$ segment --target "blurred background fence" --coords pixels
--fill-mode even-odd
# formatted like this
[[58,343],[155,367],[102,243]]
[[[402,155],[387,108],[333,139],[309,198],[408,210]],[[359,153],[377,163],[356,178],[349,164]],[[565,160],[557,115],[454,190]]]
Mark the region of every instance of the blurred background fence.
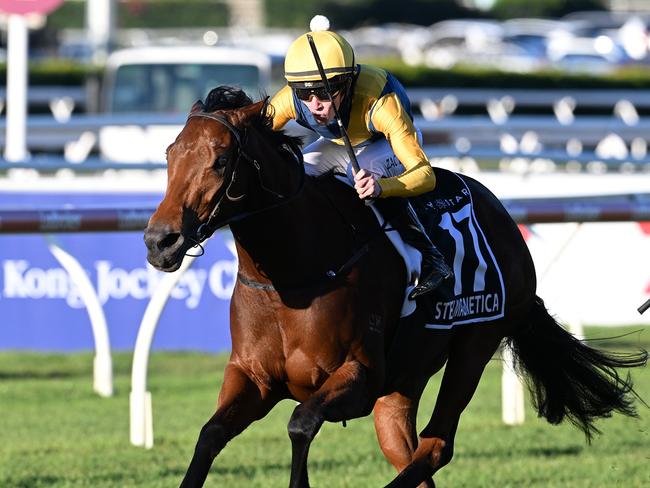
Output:
[[[220,82],[241,85],[256,99],[281,87],[283,55],[290,42],[316,13],[329,15],[332,24],[352,42],[360,60],[389,68],[406,86],[432,164],[464,172],[484,182],[503,200],[535,197],[539,207],[546,198],[594,197],[598,203],[616,195],[650,194],[650,160],[648,145],[650,102],[650,6],[646,2],[585,0],[544,2],[455,0],[394,2],[362,0],[316,2],[283,0],[193,0],[177,3],[171,0],[69,0],[47,15],[33,14],[23,17],[28,33],[23,151],[7,151],[7,135],[16,123],[6,116],[8,105],[18,103],[7,85],[0,86],[0,148],[7,157],[0,161],[0,211],[50,211],[55,225],[64,208],[153,208],[165,189],[165,149],[180,129],[191,103]],[[527,223],[521,227],[537,262],[541,285],[551,307],[571,322],[614,325],[646,322],[634,312],[650,293],[650,269],[637,259],[649,251],[650,227],[644,220],[645,198],[632,198],[638,212],[624,223]],[[50,242],[39,234],[0,235],[0,309],[6,318],[0,336],[0,348],[71,350],[91,348],[93,343],[78,289],[49,249]],[[162,278],[146,264],[140,233],[60,234],[52,228],[57,241],[84,269],[103,308],[113,348],[133,349],[140,317]],[[222,235],[214,250],[198,261],[173,291],[152,347],[156,348],[221,350],[228,347],[227,304],[236,265],[231,242]],[[0,72],[12,71],[7,52],[11,14],[0,15]],[[202,326],[204,316],[217,314],[223,324],[216,330]],[[62,330],[52,330],[49,317],[57,317]],[[288,129],[311,140],[298,126]],[[173,326],[180,321],[189,325],[181,330]]]

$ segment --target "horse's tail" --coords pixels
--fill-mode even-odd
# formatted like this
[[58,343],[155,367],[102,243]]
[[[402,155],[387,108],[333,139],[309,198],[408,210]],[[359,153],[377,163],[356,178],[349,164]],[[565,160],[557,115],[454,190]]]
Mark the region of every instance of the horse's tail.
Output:
[[593,433],[600,433],[593,423],[597,418],[610,416],[614,410],[632,417],[637,415],[633,404],[635,397],[645,404],[634,391],[629,374],[623,379],[615,369],[645,366],[648,358],[648,351],[642,350],[638,353],[623,354],[607,352],[596,349],[577,339],[564,329],[548,312],[541,298],[537,296],[528,317],[530,322],[507,340],[513,351],[517,369],[525,377],[532,395],[533,403],[539,415],[552,424],[557,424],[567,419],[582,430],[590,442]]

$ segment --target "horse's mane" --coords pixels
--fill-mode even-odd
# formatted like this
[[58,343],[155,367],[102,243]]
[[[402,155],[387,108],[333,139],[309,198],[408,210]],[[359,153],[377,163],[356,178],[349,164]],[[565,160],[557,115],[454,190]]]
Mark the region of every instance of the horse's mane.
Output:
[[[269,97],[264,95],[265,103],[264,108],[259,115],[254,117],[251,121],[252,126],[261,132],[274,146],[279,148],[288,147],[295,154],[301,154],[302,138],[288,135],[284,130],[276,131],[272,129],[273,119],[272,121],[273,108],[269,103]],[[236,87],[228,86],[218,86],[210,91],[206,98],[204,105],[204,111],[211,112],[218,110],[229,110],[241,108],[250,105],[254,103],[250,97],[242,90]]]
[[[289,136],[283,131],[273,131],[272,126],[273,107],[268,104],[268,97],[265,97],[266,103],[265,107],[258,116],[253,117],[250,122],[272,145],[282,152],[288,152],[294,157],[299,157],[302,164],[302,153],[300,149],[302,142],[302,138]],[[349,209],[358,203],[361,210],[365,208],[358,199],[354,190],[337,178],[333,169],[318,176],[306,176],[322,194],[327,194],[336,201],[339,208],[345,208]],[[229,86],[218,86],[210,91],[204,103],[204,110],[210,112],[221,110],[232,110],[248,106],[253,103],[252,99],[241,89]],[[371,223],[376,224],[374,218]]]

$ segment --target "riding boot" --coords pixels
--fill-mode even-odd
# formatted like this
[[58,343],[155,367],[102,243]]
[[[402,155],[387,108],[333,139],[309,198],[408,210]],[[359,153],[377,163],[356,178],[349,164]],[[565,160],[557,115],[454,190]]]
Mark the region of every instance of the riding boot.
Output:
[[422,256],[421,272],[418,284],[408,295],[411,300],[437,289],[443,281],[453,276],[453,271],[447,264],[443,256],[427,235],[415,212],[406,199],[394,198],[378,199],[375,202],[378,209],[393,228],[398,231],[404,242],[418,250]]

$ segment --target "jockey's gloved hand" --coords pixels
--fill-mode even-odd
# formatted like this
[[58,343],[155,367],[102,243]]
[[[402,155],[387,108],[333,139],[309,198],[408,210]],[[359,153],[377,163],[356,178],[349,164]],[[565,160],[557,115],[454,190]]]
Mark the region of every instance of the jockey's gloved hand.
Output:
[[361,169],[354,174],[355,187],[360,199],[373,199],[379,197],[381,193],[381,187],[379,183],[379,178],[378,176],[363,169]]

